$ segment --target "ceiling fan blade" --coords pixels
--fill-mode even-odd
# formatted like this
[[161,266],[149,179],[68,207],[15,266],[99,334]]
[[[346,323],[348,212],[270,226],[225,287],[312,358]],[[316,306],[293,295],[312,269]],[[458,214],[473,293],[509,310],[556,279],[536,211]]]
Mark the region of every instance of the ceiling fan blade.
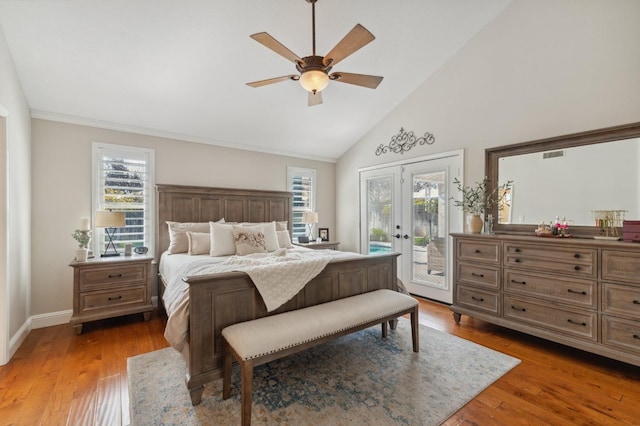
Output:
[[246,83],[248,86],[255,87],[255,88],[260,87],[271,84],[287,80],[296,80],[300,77],[296,74],[292,75],[290,75],[273,78],[269,79]]
[[251,35],[250,37],[276,53],[291,61],[296,63],[302,60],[294,53],[266,32],[262,32]]
[[377,88],[380,83],[384,77],[378,76],[350,73],[339,72],[335,72],[330,75],[330,79],[336,81],[369,88],[373,89]]
[[308,105],[309,107],[317,105],[322,104],[323,100],[322,97],[322,93],[323,92],[319,91],[315,93],[309,92],[308,99]]
[[375,38],[366,28],[359,24],[358,24],[327,54],[324,58],[324,66],[333,66],[375,39]]

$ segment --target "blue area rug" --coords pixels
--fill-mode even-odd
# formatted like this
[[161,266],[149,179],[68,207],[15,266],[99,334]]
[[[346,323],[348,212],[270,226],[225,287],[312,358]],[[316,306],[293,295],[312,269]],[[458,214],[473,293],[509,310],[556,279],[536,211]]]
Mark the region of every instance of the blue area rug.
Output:
[[[314,424],[323,425],[358,424],[381,425],[388,424],[439,425],[492,383],[521,361],[449,334],[420,325],[420,353],[412,353],[409,321],[402,318],[396,331],[390,330],[388,339],[382,339],[379,325],[314,348],[255,368],[254,373],[252,422],[256,424]],[[235,365],[233,375],[232,398],[222,401],[222,379],[206,385],[202,403],[193,408],[184,381],[186,367],[181,355],[173,349],[168,348],[127,359],[131,418],[132,425],[191,425],[240,424],[239,368]]]

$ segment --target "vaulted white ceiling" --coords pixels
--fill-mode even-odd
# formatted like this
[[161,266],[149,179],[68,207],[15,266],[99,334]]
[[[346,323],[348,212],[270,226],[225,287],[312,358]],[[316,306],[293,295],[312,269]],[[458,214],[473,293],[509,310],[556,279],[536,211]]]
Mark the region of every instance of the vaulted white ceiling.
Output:
[[323,56],[358,22],[374,34],[377,39],[335,66],[334,71],[381,75],[385,78],[376,90],[331,81],[323,93],[324,104],[307,108],[307,94],[297,82],[287,81],[259,88],[251,88],[245,83],[295,73],[295,65],[249,38],[250,34],[266,31],[302,58],[311,54],[311,6],[306,0],[48,0],[0,0],[0,22],[33,116],[37,117],[266,152],[328,160],[337,159],[502,11],[512,0],[318,0],[316,7],[317,54]]

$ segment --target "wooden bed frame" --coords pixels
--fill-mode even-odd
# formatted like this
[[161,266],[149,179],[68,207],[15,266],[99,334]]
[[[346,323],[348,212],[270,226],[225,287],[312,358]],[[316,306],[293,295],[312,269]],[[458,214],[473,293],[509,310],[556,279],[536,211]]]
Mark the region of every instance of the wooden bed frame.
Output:
[[[186,383],[194,406],[200,403],[205,383],[222,377],[223,363],[222,329],[229,325],[278,313],[298,309],[379,289],[398,290],[397,275],[397,253],[332,261],[291,300],[273,312],[268,312],[260,295],[249,276],[243,272],[221,273],[183,278],[189,285],[189,336],[182,352],[187,364]],[[156,259],[169,247],[168,221],[183,222],[197,222],[216,221],[223,218],[228,222],[256,222],[287,221],[291,232],[292,214],[292,192],[200,187],[157,184],[159,214]],[[166,283],[160,275],[158,293],[161,301]]]

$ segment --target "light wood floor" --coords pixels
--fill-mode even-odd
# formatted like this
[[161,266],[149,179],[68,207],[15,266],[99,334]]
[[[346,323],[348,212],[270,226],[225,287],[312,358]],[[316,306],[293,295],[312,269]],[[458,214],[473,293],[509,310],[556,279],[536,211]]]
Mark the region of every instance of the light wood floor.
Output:
[[[640,368],[593,355],[511,331],[463,316],[461,324],[456,325],[447,306],[421,300],[421,323],[519,358],[522,362],[450,418],[445,425],[581,425],[640,424]],[[165,318],[155,311],[150,322],[143,322],[141,314],[86,324],[82,335],[76,336],[69,325],[33,330],[8,365],[0,367],[0,425],[129,425],[126,357],[159,349],[167,346],[163,336]]]

